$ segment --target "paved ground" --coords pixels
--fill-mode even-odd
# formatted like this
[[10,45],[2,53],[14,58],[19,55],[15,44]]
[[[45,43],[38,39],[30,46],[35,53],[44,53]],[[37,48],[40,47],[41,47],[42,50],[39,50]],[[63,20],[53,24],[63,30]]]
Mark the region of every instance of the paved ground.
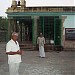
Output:
[[[38,51],[26,51],[22,56],[22,61],[24,62],[21,63],[19,71],[20,75],[75,75],[74,71],[75,73],[75,52],[71,51],[62,51],[58,53],[54,51],[48,52],[46,52],[46,58],[40,58],[38,55]],[[0,44],[0,75],[9,75],[8,72],[7,55],[5,54],[5,50],[3,45],[1,46]]]

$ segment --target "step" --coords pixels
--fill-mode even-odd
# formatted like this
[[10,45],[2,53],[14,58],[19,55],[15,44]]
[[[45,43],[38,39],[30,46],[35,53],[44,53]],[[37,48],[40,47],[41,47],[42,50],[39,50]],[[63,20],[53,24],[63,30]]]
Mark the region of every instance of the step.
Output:
[[20,47],[32,47],[34,45],[20,45]]
[[28,50],[26,51],[33,50],[34,50],[34,46],[32,44],[26,43],[28,44],[24,43],[26,44],[20,44],[20,48],[23,50]]
[[22,50],[33,51],[34,49],[34,47],[21,47]]

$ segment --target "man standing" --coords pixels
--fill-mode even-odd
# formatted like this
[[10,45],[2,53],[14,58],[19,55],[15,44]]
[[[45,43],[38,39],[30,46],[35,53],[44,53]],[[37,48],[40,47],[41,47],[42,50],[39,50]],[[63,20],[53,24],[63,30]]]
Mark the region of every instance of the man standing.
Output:
[[17,42],[18,37],[18,33],[14,32],[13,32],[11,36],[11,40],[7,43],[6,48],[6,53],[8,56],[8,57],[9,71],[10,75],[19,75],[19,71],[18,73],[20,62],[21,64],[21,57],[22,51],[20,49],[18,41]]
[[45,53],[44,49],[45,39],[42,34],[41,32],[40,35],[37,40],[37,44],[39,45],[39,51],[40,57],[45,57]]

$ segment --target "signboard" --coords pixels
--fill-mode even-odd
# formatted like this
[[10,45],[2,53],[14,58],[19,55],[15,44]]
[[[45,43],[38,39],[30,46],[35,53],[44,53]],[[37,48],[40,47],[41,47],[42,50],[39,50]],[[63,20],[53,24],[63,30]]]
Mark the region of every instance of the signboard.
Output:
[[75,40],[75,28],[65,28],[65,40]]

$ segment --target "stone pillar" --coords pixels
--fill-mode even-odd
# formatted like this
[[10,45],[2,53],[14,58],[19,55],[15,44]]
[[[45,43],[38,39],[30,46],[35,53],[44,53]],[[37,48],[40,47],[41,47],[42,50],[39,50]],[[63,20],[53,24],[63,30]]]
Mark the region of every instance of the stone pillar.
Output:
[[33,40],[33,44],[36,45],[37,37],[37,24],[38,26],[37,22],[38,16],[34,16],[33,19],[33,27],[32,25],[33,30],[32,34]]
[[64,23],[67,17],[68,16],[62,16],[62,33],[61,38],[62,36],[62,41],[61,42],[62,46],[64,46],[65,40],[65,32]]
[[16,19],[14,19],[14,25],[13,23],[14,27],[14,32],[16,32]]
[[8,18],[8,39],[7,40],[11,39],[10,38],[11,30],[11,20],[12,19]]

